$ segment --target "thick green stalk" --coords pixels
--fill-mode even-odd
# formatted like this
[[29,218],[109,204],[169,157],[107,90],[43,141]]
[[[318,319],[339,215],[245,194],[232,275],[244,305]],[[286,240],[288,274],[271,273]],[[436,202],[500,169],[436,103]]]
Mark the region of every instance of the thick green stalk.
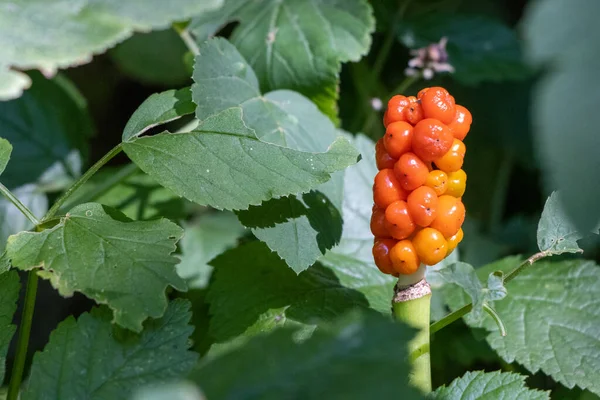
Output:
[[33,318],[36,299],[36,294],[38,282],[38,277],[36,271],[30,271],[28,274],[27,286],[17,342],[16,353],[7,395],[7,400],[17,400],[18,398],[26,361],[31,329]]
[[412,285],[404,286],[396,285],[394,297],[392,304],[393,314],[396,319],[405,323],[421,331],[417,335],[408,345],[412,370],[409,379],[413,385],[424,393],[429,393],[432,389],[430,355],[430,334],[429,330],[430,318],[430,308],[431,292],[430,285],[424,279]]

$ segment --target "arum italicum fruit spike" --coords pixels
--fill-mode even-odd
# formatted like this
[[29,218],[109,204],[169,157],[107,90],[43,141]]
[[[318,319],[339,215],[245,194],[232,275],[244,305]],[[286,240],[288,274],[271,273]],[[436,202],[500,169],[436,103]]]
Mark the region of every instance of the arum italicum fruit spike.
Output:
[[429,327],[431,290],[425,279],[425,269],[440,262],[454,250],[463,238],[462,224],[465,218],[465,209],[462,199],[466,186],[466,174],[462,169],[466,148],[463,142],[468,133],[472,120],[471,114],[465,107],[455,104],[455,100],[443,87],[424,88],[415,96],[394,95],[389,101],[383,120],[386,130],[385,136],[376,143],[376,163],[379,171],[374,180],[373,191],[374,206],[371,221],[371,230],[374,236],[373,256],[375,263],[381,272],[398,277],[392,305],[395,318],[418,329],[419,333],[409,346],[412,369],[410,381],[424,393],[431,391],[431,381],[429,351]]

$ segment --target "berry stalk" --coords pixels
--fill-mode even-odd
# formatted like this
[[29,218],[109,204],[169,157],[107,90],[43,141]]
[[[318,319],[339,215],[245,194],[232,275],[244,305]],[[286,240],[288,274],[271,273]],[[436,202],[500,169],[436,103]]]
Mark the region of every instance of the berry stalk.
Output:
[[430,308],[431,292],[430,285],[423,279],[416,283],[409,285],[403,285],[399,282],[395,287],[394,296],[392,303],[392,309],[394,317],[399,321],[403,322],[419,330],[419,332],[413,340],[408,343],[409,356],[412,369],[409,378],[410,383],[424,394],[429,393],[432,389],[430,355],[430,334],[429,330],[430,318]]

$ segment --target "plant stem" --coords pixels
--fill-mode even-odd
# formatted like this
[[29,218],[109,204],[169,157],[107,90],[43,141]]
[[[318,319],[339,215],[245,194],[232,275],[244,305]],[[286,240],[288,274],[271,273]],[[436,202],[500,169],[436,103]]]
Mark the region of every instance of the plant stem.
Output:
[[16,353],[7,395],[7,400],[17,400],[18,398],[26,361],[29,341],[35,306],[38,277],[36,272],[33,270],[28,272],[27,286],[17,342]]
[[43,222],[53,217],[59,210],[64,202],[80,187],[86,182],[103,166],[114,157],[122,151],[122,144],[120,143],[112,149],[82,175],[61,197],[57,200],[46,214],[42,220]]
[[192,36],[190,34],[186,27],[182,27],[182,26],[177,24],[173,24],[172,27],[179,35],[192,54],[196,56],[200,54],[199,48]]
[[60,208],[63,209],[70,209],[77,205],[93,201],[101,196],[113,187],[135,174],[139,169],[135,163],[131,163],[121,169],[104,180],[95,188],[79,198],[67,203]]
[[499,329],[501,336],[504,337],[507,335],[505,326],[503,322],[500,317],[494,309],[487,304],[485,302],[483,305],[484,312],[485,311],[493,318],[497,325]]
[[[467,314],[472,310],[472,303],[469,303],[432,324],[431,323],[430,330],[431,334],[435,333]],[[521,273],[522,271],[535,262],[552,254],[544,250],[533,255],[526,260],[504,277],[504,283],[508,283]],[[499,325],[501,332],[503,324],[500,321]]]
[[429,329],[431,290],[429,285],[424,278],[415,284],[407,286],[400,287],[396,284],[394,298],[392,304],[393,314],[396,319],[420,330],[417,335],[408,345],[410,357],[409,358],[412,368],[410,375],[410,381],[413,385],[424,393],[429,393],[432,389],[430,355],[429,351],[430,345],[430,334]]
[[394,42],[396,29],[395,28],[396,24],[402,19],[406,11],[412,0],[405,0],[399,8],[397,12],[392,21],[392,26],[388,31],[385,38],[380,50],[378,53],[374,63],[370,77],[369,82],[373,83],[377,78],[380,74],[387,59],[390,51]]
[[35,216],[29,208],[22,203],[10,190],[0,183],[0,191],[12,204],[16,206],[19,210],[28,220],[32,222],[34,226],[38,225],[40,222]]

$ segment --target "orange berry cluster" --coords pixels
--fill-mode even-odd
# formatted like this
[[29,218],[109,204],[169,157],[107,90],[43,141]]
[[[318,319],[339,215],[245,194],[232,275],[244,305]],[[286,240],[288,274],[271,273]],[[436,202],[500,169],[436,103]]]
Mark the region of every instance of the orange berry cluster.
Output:
[[376,143],[376,160],[379,171],[375,178],[373,189],[374,203],[370,227],[375,238],[373,252],[375,263],[382,272],[394,275],[415,273],[421,263],[427,265],[437,264],[454,250],[463,237],[462,225],[465,218],[465,208],[461,200],[466,188],[466,175],[462,168],[466,149],[463,141],[469,131],[472,120],[471,114],[465,107],[455,104],[455,99],[442,87],[432,87],[421,90],[417,97],[396,95],[389,100],[383,121],[386,128],[385,136]]

